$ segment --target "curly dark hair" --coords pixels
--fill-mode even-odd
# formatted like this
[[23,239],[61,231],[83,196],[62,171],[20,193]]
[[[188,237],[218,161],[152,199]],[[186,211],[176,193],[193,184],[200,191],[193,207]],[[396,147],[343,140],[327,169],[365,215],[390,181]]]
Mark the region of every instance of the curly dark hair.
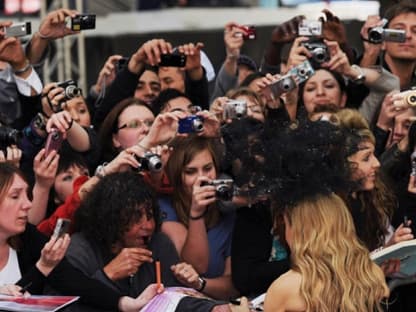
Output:
[[[142,216],[142,211],[136,208],[144,206],[147,214],[152,215],[157,223],[156,230],[158,230],[159,210],[156,198],[154,193],[150,186],[146,184],[141,175],[131,172],[124,172],[122,173],[116,173],[105,176],[93,189],[86,197],[75,214],[74,226],[76,231],[82,232],[92,243],[98,245],[103,255],[110,256],[113,247],[115,243],[120,242],[125,232],[129,229],[131,225],[139,220]],[[147,211],[148,206],[152,211]]]

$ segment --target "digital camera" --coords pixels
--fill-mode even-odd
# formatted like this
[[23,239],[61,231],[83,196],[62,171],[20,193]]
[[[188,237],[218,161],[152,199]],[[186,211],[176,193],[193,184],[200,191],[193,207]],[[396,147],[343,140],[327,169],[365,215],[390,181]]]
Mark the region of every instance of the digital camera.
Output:
[[117,61],[115,67],[115,72],[117,73],[121,71],[121,70],[127,66],[129,58],[127,57],[123,57]]
[[135,157],[140,164],[138,170],[148,170],[154,172],[158,172],[162,170],[162,162],[160,156],[151,152],[146,152],[143,157],[138,157],[140,156],[135,155]]
[[195,115],[191,115],[179,120],[178,127],[178,133],[187,133],[202,132],[204,128],[203,122],[203,118],[200,116]]
[[0,150],[6,151],[6,147],[13,145],[17,145],[20,140],[21,136],[22,136],[20,131],[16,130],[16,129],[5,126],[0,126]]
[[255,26],[251,25],[241,25],[236,27],[242,30],[242,32],[241,33],[244,40],[252,40],[256,39],[256,30]]
[[60,147],[61,148],[63,140],[63,136],[61,132],[58,129],[54,128],[53,128],[51,132],[49,134],[46,141],[45,146],[45,157],[47,157],[53,150],[55,151],[59,151]]
[[95,29],[96,15],[94,14],[80,14],[71,18],[71,29],[74,31],[79,31],[89,29]]
[[77,86],[77,84],[74,80],[70,79],[63,82],[57,83],[57,87],[60,87],[64,89],[65,100],[69,100],[76,97],[81,95],[82,93],[81,89]]
[[240,100],[234,100],[230,99],[229,101],[228,99],[224,108],[223,118],[226,119],[239,119],[247,116],[247,105],[246,101]]
[[297,85],[294,77],[290,74],[285,74],[287,75],[282,76],[279,80],[272,84],[268,86],[268,88],[275,98],[281,95],[294,89]]
[[18,23],[10,25],[12,26],[6,27],[4,29],[5,37],[21,37],[32,34],[31,33],[31,23],[29,22],[25,22],[21,23]]
[[205,182],[201,183],[201,186],[208,185],[216,186],[215,187],[215,195],[217,199],[225,201],[229,201],[232,199],[234,192],[234,181],[231,179],[215,179],[217,180],[213,180],[210,182]]
[[291,75],[295,80],[298,85],[304,82],[310,78],[315,72],[311,64],[308,60],[305,60],[304,62],[293,68],[287,73],[287,75]]
[[405,42],[406,40],[406,34],[405,30],[384,28],[387,24],[388,22],[387,18],[382,20],[383,24],[382,25],[377,27],[371,28],[368,31],[368,40],[372,43],[378,44],[384,42],[382,41],[399,42]]
[[301,36],[321,36],[322,34],[322,22],[320,21],[302,20],[298,27],[298,35]]
[[309,38],[309,40],[304,42],[302,42],[302,45],[306,47],[311,53],[312,54],[311,61],[316,64],[319,65],[330,60],[330,56],[328,48],[321,38]]
[[406,95],[404,100],[405,100],[406,103],[410,106],[416,106],[416,90],[411,90],[408,95]]
[[160,61],[159,66],[166,67],[185,67],[187,58],[185,54],[175,51],[174,53],[168,54],[161,54],[160,59],[161,57],[161,63]]

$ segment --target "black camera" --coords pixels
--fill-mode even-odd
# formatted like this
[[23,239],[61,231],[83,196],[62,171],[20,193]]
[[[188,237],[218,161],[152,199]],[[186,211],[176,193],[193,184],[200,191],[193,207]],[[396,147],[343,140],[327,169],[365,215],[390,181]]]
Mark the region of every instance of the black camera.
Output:
[[95,29],[96,14],[79,14],[72,18],[71,19],[71,29],[74,31],[79,31],[89,29]]
[[234,100],[230,99],[232,100],[227,100],[226,104],[224,108],[224,112],[223,114],[224,119],[235,119],[235,118],[239,119],[247,116],[247,102],[243,100]]
[[200,116],[195,115],[191,115],[179,120],[178,127],[178,133],[187,133],[202,132],[204,128],[203,122],[203,118]]
[[60,87],[64,89],[65,100],[69,100],[78,96],[80,96],[82,95],[82,91],[81,90],[77,85],[77,84],[74,80],[70,79],[63,82],[57,83],[57,87]]
[[21,137],[22,136],[20,131],[6,126],[0,126],[0,150],[6,151],[6,147],[13,145],[17,145]]
[[160,59],[161,57],[161,61],[158,66],[165,67],[185,67],[187,58],[185,54],[175,51],[171,54],[161,54]]
[[138,168],[138,170],[143,171],[141,170],[146,170],[154,172],[158,172],[162,170],[162,162],[160,156],[151,152],[147,152],[141,157],[135,155],[135,157],[140,164]]
[[116,62],[115,71],[117,73],[119,72],[128,65],[129,58],[127,57],[123,57]]
[[330,60],[330,56],[328,48],[321,38],[310,38],[308,41],[302,42],[302,45],[306,47],[311,53],[312,55],[311,59],[312,63],[319,65]]
[[210,182],[205,182],[201,183],[201,186],[208,185],[216,186],[215,187],[215,194],[217,199],[225,201],[229,201],[232,199],[234,192],[234,181],[231,179],[215,179],[217,180],[213,180]]
[[371,28],[368,31],[368,40],[372,43],[379,44],[383,42],[383,41],[398,42],[405,42],[406,40],[406,34],[405,30],[397,29],[393,29],[383,28],[387,25],[388,21],[387,19],[382,19],[383,24],[382,25],[377,27]]

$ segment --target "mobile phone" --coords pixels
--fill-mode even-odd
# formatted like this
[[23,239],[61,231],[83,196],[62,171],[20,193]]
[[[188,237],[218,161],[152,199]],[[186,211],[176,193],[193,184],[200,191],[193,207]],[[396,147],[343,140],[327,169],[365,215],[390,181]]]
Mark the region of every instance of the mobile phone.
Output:
[[53,150],[58,151],[59,151],[63,141],[63,136],[61,132],[58,129],[54,128],[53,128],[51,132],[49,134],[46,141],[45,148],[45,157],[47,157]]
[[79,14],[74,17],[71,18],[70,28],[74,31],[78,31],[90,29],[95,29],[96,19],[96,15],[94,14]]
[[58,218],[57,222],[55,226],[54,231],[52,235],[53,236],[57,238],[64,236],[64,234],[68,233],[70,226],[71,221],[68,219],[62,218]]
[[29,22],[25,22],[21,23],[18,23],[10,25],[12,26],[6,27],[4,28],[5,36],[6,37],[21,37],[32,34],[31,33],[31,23]]
[[161,54],[161,61],[159,64],[159,66],[166,67],[185,67],[186,63],[186,55],[182,53],[174,53],[170,54]]

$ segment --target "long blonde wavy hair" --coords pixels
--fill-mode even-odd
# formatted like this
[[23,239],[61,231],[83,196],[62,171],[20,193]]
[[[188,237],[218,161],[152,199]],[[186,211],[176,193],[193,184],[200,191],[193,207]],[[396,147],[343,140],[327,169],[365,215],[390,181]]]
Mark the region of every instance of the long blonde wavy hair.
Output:
[[368,249],[360,243],[357,237],[351,215],[343,200],[335,194],[319,195],[315,198],[304,200],[286,211],[285,215],[291,228],[291,236],[290,245],[292,261],[292,269],[301,274],[302,278],[300,293],[304,299],[307,307],[306,311],[313,312],[357,312],[382,311],[379,303],[388,292],[383,272],[370,258]]

